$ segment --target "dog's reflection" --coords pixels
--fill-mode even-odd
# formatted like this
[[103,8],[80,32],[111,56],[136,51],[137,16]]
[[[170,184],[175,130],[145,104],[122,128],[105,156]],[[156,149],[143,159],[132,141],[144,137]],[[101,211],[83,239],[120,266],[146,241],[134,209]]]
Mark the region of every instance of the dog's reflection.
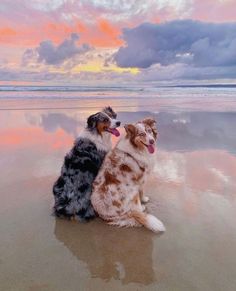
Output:
[[155,275],[153,270],[152,261],[153,239],[155,235],[144,229],[133,229],[129,228],[125,229],[121,229],[106,225],[98,219],[89,223],[83,224],[75,222],[56,219],[55,226],[55,237],[59,240],[80,260],[86,263],[90,272],[92,277],[97,277],[108,281],[113,278],[121,280],[124,285],[133,282],[148,285],[155,281]]

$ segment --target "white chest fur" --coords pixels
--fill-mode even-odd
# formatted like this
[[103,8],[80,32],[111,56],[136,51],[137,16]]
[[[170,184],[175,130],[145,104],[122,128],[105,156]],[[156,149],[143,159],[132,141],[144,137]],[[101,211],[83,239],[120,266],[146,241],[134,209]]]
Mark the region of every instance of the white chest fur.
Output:
[[97,134],[98,133],[93,133],[85,129],[85,130],[80,133],[79,137],[82,138],[86,138],[88,139],[96,145],[97,149],[103,151],[107,152],[111,150],[112,146],[111,139],[111,134],[107,132],[105,132],[101,135]]

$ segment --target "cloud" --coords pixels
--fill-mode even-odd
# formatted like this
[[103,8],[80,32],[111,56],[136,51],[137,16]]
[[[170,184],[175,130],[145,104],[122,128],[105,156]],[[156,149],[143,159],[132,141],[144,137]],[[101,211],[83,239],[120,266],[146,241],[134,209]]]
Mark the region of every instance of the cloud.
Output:
[[57,46],[56,46],[50,41],[44,41],[40,43],[39,47],[35,48],[38,54],[38,61],[41,62],[45,62],[46,64],[53,65],[57,65],[62,63],[66,60],[71,58],[76,55],[81,54],[88,52],[91,48],[88,44],[82,44],[82,45],[78,47],[76,43],[79,38],[78,34],[72,33],[70,37],[70,39],[65,39],[62,43]]
[[76,33],[72,33],[69,39],[67,38],[59,44],[55,45],[51,40],[43,41],[40,43],[38,47],[34,48],[30,48],[25,50],[22,56],[22,61],[21,65],[24,69],[29,68],[33,69],[38,68],[38,70],[44,69],[48,65],[52,65],[60,67],[68,71],[70,69],[74,67],[87,61],[88,57],[86,53],[94,51],[92,47],[87,44],[76,45],[79,37]]
[[81,1],[68,0],[1,0],[0,15],[0,27],[3,28],[3,32],[0,36],[0,42],[6,44],[12,44],[30,47],[45,39],[49,39],[58,44],[70,33],[74,32],[79,33],[82,42],[88,43],[93,46],[104,47],[118,47],[122,44],[119,38],[122,27],[133,27],[146,20],[152,22],[167,20],[180,17],[189,16],[190,7],[187,0],[151,0],[147,1],[139,0],[129,0],[131,1],[117,0],[113,1],[105,0],[100,1],[94,0],[79,0]]
[[130,67],[147,68],[154,64],[158,64],[165,66],[179,63],[190,64],[197,67],[232,66],[236,66],[236,23],[227,23],[219,24],[188,20],[178,20],[159,24],[145,23],[134,28],[123,30],[123,38],[127,45],[119,48],[118,52],[113,57],[119,67]]
[[227,79],[236,79],[236,66],[231,66],[225,67],[227,66],[215,67],[197,67],[192,65],[177,63],[178,64],[173,64],[166,66],[162,66],[158,64],[153,65],[149,68],[140,70],[140,73],[133,77],[138,81],[163,81],[184,80],[204,80]]
[[191,14],[191,18],[205,21],[220,22],[230,21],[234,21],[236,20],[235,7],[235,0],[206,0],[202,1],[196,0],[192,0],[191,7],[192,5]]
[[66,1],[62,0],[43,0],[45,1],[39,0],[35,0],[29,3],[29,5],[33,7],[32,8],[40,10],[44,12],[52,11],[57,9],[61,7],[64,3]]

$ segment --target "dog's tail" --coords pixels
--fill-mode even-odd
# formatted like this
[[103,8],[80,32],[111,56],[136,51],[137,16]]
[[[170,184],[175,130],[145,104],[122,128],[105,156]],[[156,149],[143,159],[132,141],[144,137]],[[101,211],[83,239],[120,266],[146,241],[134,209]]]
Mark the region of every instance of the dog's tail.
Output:
[[113,218],[107,223],[110,225],[115,225],[121,227],[137,227],[144,226],[154,232],[164,232],[165,230],[163,223],[154,216],[140,211],[132,211],[128,213],[118,217]]

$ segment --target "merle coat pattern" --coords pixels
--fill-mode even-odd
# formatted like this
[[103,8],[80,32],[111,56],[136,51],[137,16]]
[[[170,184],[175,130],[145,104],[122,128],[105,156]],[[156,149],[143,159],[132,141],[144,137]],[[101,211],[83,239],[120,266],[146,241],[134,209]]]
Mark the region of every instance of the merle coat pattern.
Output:
[[106,124],[108,117],[109,119],[109,124],[111,127],[111,121],[115,121],[115,128],[121,124],[115,120],[116,115],[112,109],[109,107],[100,112],[89,117],[87,121],[87,127],[80,137],[77,138],[71,151],[65,156],[64,163],[61,169],[61,174],[53,186],[53,192],[55,201],[54,208],[54,214],[58,217],[72,218],[74,217],[80,221],[86,221],[96,216],[90,200],[92,189],[92,183],[97,175],[106,154],[111,148],[110,133],[107,132],[99,133],[97,128],[102,129],[101,125]]

